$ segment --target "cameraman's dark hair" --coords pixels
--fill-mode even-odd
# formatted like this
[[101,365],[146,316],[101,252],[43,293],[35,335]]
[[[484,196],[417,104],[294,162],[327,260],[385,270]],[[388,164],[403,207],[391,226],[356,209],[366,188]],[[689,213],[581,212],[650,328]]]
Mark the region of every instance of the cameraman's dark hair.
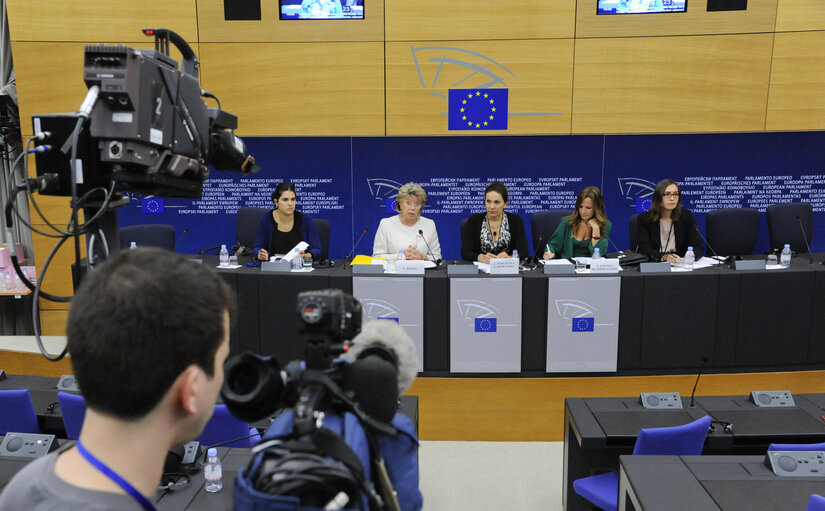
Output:
[[214,271],[171,252],[155,248],[138,248],[123,251],[87,275],[76,293],[71,306],[67,327],[68,344],[74,374],[89,407],[99,412],[125,420],[141,418],[153,409],[186,367],[195,364],[209,376],[213,376],[216,353],[224,338],[224,311],[234,316],[235,310],[229,288]]
[[486,194],[491,191],[495,191],[501,195],[504,202],[508,202],[508,190],[505,184],[497,180],[490,183],[485,189],[484,195],[486,199]]
[[276,186],[271,195],[271,200],[276,203],[280,197],[283,193],[287,191],[291,191],[297,195],[294,184],[290,182],[281,182]]

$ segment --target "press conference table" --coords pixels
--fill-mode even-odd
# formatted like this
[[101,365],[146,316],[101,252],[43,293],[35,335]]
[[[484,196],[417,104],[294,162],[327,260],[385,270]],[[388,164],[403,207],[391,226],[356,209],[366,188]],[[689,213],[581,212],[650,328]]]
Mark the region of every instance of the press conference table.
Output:
[[714,420],[733,424],[732,432],[725,432],[721,424],[712,424],[713,430],[708,435],[703,454],[764,455],[769,443],[807,443],[822,442],[825,437],[825,394],[802,394],[793,396],[796,406],[787,408],[759,408],[746,396],[697,396],[693,408],[688,397],[682,397],[683,410],[656,410],[643,408],[639,396],[623,398],[565,398],[563,499],[564,510],[589,510],[588,502],[575,494],[572,487],[573,480],[603,472],[617,469],[619,456],[631,454],[640,429],[650,427],[664,427],[681,425],[709,414]]
[[[676,373],[698,368],[704,355],[709,358],[707,370],[735,372],[751,370],[806,369],[825,363],[825,280],[825,266],[818,264],[823,256],[816,254],[812,265],[803,256],[795,257],[790,269],[742,271],[719,267],[676,273],[642,274],[633,268],[620,272],[621,282],[617,374]],[[306,273],[273,273],[247,267],[218,271],[237,294],[239,312],[231,326],[232,349],[274,355],[281,363],[303,357],[303,347],[297,334],[299,323],[294,304],[300,291],[335,288],[352,293],[352,270],[339,260],[335,266]],[[443,264],[439,269],[427,270],[424,279],[424,376],[442,376],[450,373],[449,315],[451,279],[467,277],[448,276]],[[522,271],[521,375],[530,376],[545,375],[548,284],[552,278],[567,278],[563,276],[547,276],[539,271]],[[204,264],[217,265],[217,258],[204,258]],[[499,278],[480,274],[478,278]]]
[[825,494],[825,477],[777,477],[764,462],[764,456],[621,456],[619,474],[619,511],[653,511],[665,509],[669,511],[721,510],[726,511],[769,511],[804,510],[811,494]]

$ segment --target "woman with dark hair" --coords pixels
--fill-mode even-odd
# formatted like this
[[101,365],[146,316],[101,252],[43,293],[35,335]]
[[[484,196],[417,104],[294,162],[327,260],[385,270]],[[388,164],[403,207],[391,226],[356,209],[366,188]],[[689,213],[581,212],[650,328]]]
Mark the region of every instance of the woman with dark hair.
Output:
[[504,211],[508,204],[508,191],[505,185],[499,181],[494,181],[485,188],[485,212],[474,214],[468,218],[466,228],[462,232],[462,246],[461,253],[464,260],[488,263],[491,259],[511,257],[513,249],[518,250],[521,257],[527,257],[528,248],[523,222],[520,216]]
[[612,225],[610,221],[606,218],[603,197],[599,189],[593,186],[588,186],[581,190],[577,196],[574,213],[567,217],[563,218],[556,230],[547,243],[543,258],[547,260],[555,258],[591,257],[597,247],[602,255],[607,252],[608,242]]
[[313,258],[318,259],[321,254],[321,243],[314,222],[310,216],[296,211],[296,195],[294,183],[282,182],[277,185],[271,196],[275,207],[261,218],[253,249],[259,260],[266,261],[273,254],[285,254],[294,248],[299,242],[304,241],[310,245],[306,251],[312,254]]
[[645,254],[653,261],[665,261],[673,263],[680,257],[684,257],[688,247],[692,245],[696,260],[702,258],[704,244],[696,229],[697,225],[694,217],[690,211],[681,207],[681,194],[677,183],[669,178],[659,181],[654,190],[650,210],[638,216],[637,224],[638,252]]

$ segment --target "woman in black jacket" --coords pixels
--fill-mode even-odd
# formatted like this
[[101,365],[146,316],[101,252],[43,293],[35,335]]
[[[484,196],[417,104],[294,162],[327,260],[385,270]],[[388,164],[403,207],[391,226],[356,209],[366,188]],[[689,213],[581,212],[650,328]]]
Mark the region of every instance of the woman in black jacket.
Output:
[[638,251],[647,255],[652,261],[665,261],[674,263],[678,257],[684,257],[688,247],[692,245],[696,260],[700,259],[703,255],[704,244],[697,230],[697,225],[694,217],[690,211],[681,207],[681,194],[677,183],[670,179],[664,179],[657,184],[654,190],[652,202],[650,209],[639,216],[637,225]]
[[499,181],[494,181],[485,188],[485,212],[472,215],[468,218],[467,227],[462,234],[462,246],[461,253],[464,260],[488,263],[494,258],[510,257],[514,249],[519,251],[519,258],[524,258],[528,256],[527,240],[523,222],[520,216],[504,211],[508,204],[508,191],[505,185]]

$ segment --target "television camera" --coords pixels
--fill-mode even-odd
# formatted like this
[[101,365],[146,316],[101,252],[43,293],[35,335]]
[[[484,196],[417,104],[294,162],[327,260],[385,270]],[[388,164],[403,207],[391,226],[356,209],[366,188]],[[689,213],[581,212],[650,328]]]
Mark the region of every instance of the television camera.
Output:
[[[285,439],[263,440],[255,450],[257,454],[236,481],[236,508],[244,509],[256,493],[299,498],[302,506],[322,506],[343,492],[351,503],[361,501],[361,492],[369,499],[374,509],[397,509],[390,481],[381,461],[376,470],[374,457],[379,449],[373,434],[395,435],[397,431],[391,424],[398,400],[398,379],[395,353],[375,345],[352,363],[336,358],[347,351],[361,329],[361,304],[354,298],[340,290],[331,290],[300,292],[297,302],[297,312],[301,322],[300,334],[305,344],[306,361],[294,361],[281,368],[275,359],[247,352],[232,357],[225,365],[225,378],[221,396],[231,413],[243,421],[252,422],[271,416],[277,409],[292,409],[292,433]],[[341,437],[322,426],[326,413],[342,415],[346,412],[354,414],[373,448],[373,469],[378,478],[378,490],[363,476],[364,472],[357,458]]]

